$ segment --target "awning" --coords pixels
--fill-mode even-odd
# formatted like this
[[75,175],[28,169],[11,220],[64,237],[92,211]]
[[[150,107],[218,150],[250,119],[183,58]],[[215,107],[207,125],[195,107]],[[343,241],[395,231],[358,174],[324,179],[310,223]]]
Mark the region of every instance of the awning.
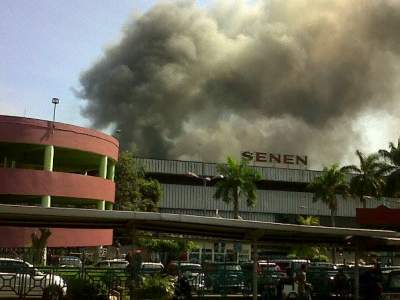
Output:
[[374,249],[400,246],[400,234],[394,231],[316,226],[310,226],[265,222],[230,219],[189,215],[146,212],[118,211],[105,211],[90,209],[64,208],[48,208],[28,206],[0,205],[0,225],[32,227],[94,228],[122,228],[133,227],[140,230],[196,236],[232,239],[246,241],[252,241],[256,240],[260,243],[311,244],[333,244],[345,247],[352,247],[356,241],[362,241],[366,248]]
[[363,225],[387,226],[388,227],[400,227],[400,209],[392,209],[382,205],[376,208],[357,208],[356,213],[357,223]]

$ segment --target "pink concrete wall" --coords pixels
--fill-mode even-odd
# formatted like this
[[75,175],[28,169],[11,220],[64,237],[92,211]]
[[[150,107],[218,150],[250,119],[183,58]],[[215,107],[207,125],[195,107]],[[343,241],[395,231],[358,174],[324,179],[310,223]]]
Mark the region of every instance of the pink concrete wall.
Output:
[[4,168],[0,168],[0,194],[17,195],[38,195],[36,196],[48,195],[75,198],[105,200],[109,202],[114,202],[115,194],[115,183],[110,180],[106,180],[98,177],[68,173],[21,169]]
[[0,116],[0,142],[52,145],[60,147],[80,150],[108,156],[115,160],[118,158],[119,145],[118,141],[113,137],[94,130],[56,122],[53,128],[53,123],[49,121],[17,117],[5,116]]
[[[48,247],[87,247],[103,245],[112,245],[113,229],[75,229],[51,228],[52,235],[49,238],[48,243]],[[38,229],[21,227],[0,227],[0,248],[5,248],[28,247],[31,245],[31,234]]]

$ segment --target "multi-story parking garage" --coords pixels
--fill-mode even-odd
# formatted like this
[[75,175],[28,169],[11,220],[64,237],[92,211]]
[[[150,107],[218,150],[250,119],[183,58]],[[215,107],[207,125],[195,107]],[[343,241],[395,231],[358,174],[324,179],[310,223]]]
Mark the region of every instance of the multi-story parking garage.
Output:
[[[116,162],[118,158],[118,141],[112,137],[90,129],[60,123],[19,117],[0,116],[0,203],[33,205],[45,207],[73,207],[105,209],[112,209],[115,195],[114,172]],[[112,244],[112,230],[72,229],[53,228],[48,244],[49,247],[72,247],[106,245]],[[32,228],[0,227],[0,247],[20,247],[29,246],[31,239]]]

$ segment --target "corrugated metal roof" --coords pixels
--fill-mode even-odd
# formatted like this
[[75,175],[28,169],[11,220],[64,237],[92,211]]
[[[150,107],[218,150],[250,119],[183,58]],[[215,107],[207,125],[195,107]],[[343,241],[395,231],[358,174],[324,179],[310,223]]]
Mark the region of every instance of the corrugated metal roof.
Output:
[[[246,207],[245,201],[241,201],[239,208],[241,212],[257,213],[282,214],[322,215],[330,216],[330,211],[326,204],[322,203],[321,201],[313,202],[313,194],[311,193],[284,191],[264,190],[257,190],[257,202],[254,208]],[[220,200],[214,199],[215,187],[210,187],[170,184],[162,184],[163,192],[161,203],[161,209],[193,210],[206,210],[214,211],[217,209],[221,211],[232,211],[233,206],[227,204]],[[361,202],[357,199],[350,198],[346,199],[339,197],[337,215],[345,217],[355,217],[357,207],[362,207]],[[372,208],[383,204],[384,202],[373,199],[367,199],[367,206]],[[390,207],[394,207],[398,202],[392,202],[385,200],[386,205],[393,203]]]
[[[218,175],[216,167],[217,163],[208,163],[188,161],[154,159],[140,158],[136,158],[136,160],[140,165],[144,166],[147,172],[152,173],[166,174],[183,175],[193,172],[200,176],[214,176]],[[291,169],[267,167],[254,166],[254,168],[261,174],[262,178],[275,181],[292,182],[307,183],[311,182],[314,178],[320,174],[320,171],[297,169]]]

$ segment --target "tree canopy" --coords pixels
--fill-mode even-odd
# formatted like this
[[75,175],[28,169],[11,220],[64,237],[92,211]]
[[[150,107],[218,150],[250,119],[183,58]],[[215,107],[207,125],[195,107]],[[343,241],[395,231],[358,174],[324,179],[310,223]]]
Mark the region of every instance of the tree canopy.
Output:
[[234,207],[234,218],[239,219],[239,200],[241,197],[245,197],[247,206],[252,207],[256,204],[256,182],[260,180],[261,178],[260,174],[250,167],[248,165],[248,161],[243,159],[239,162],[228,156],[226,164],[218,164],[217,169],[223,178],[216,185],[215,199],[221,199],[226,203],[233,203]]
[[377,197],[382,196],[385,186],[385,175],[389,174],[393,169],[393,167],[380,160],[380,156],[377,153],[366,155],[357,149],[356,154],[359,160],[359,166],[353,165],[346,166],[342,168],[343,171],[352,173],[352,177],[350,183],[350,191],[353,196],[358,196],[363,205],[364,209],[366,206],[366,201],[365,196],[370,196]]
[[[287,256],[290,258],[302,258],[309,259],[312,261],[327,261],[328,259],[326,255],[327,249],[324,247],[305,245],[300,245],[293,247],[291,253]],[[319,218],[314,216],[299,216],[297,220],[298,224],[302,225],[311,226],[319,226],[320,222]]]
[[386,181],[386,187],[385,192],[387,195],[396,197],[400,196],[400,140],[399,138],[396,146],[391,141],[389,144],[389,150],[382,149],[378,151],[379,155],[387,162],[393,167],[392,172],[387,176]]
[[120,153],[119,160],[116,166],[115,176],[116,190],[116,209],[121,210],[144,211],[158,211],[162,191],[160,183],[154,179],[149,179],[145,177],[145,171],[143,167],[138,165],[134,158],[133,152],[125,151]]
[[304,217],[300,215],[298,218],[298,224],[302,225],[313,226],[318,226],[320,225],[320,221],[318,217],[312,216],[304,216]]
[[344,198],[347,198],[349,191],[349,187],[346,178],[346,174],[336,163],[330,167],[324,167],[322,172],[320,176],[316,177],[313,182],[308,185],[309,189],[314,193],[313,200],[314,202],[321,201],[326,204],[329,208],[331,212],[331,222],[332,226],[335,226],[335,217],[337,209],[338,203],[337,196],[340,195]]

